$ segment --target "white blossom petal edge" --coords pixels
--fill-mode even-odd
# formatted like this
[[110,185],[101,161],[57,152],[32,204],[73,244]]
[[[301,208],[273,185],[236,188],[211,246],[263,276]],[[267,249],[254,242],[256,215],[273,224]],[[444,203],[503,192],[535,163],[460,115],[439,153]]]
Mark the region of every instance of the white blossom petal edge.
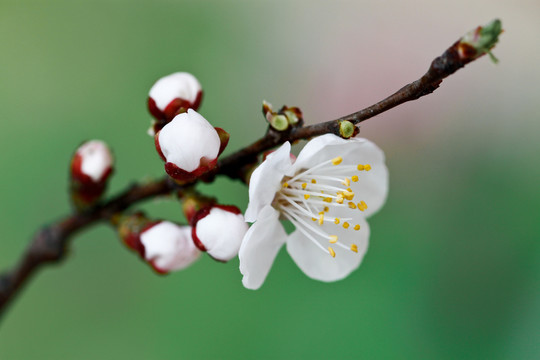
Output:
[[[290,144],[286,143],[273,153],[252,173],[249,189],[249,204],[245,215],[246,221],[254,223],[244,237],[239,253],[240,265],[244,287],[256,290],[262,285],[281,246],[286,243],[289,254],[305,274],[314,279],[327,282],[340,280],[348,275],[359,266],[368,247],[369,227],[365,219],[379,210],[386,200],[388,189],[388,171],[384,162],[384,154],[374,143],[362,138],[343,139],[332,134],[326,134],[310,141],[303,149],[294,164],[289,156]],[[279,220],[289,220],[296,229],[288,236]]]

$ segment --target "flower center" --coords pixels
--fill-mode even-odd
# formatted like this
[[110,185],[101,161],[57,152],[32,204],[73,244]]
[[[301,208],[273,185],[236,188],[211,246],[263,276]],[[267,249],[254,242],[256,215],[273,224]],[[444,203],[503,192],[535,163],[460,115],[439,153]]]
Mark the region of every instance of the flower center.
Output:
[[[336,227],[340,226],[345,230],[353,229],[358,232],[361,225],[349,223],[355,218],[353,211],[363,211],[367,209],[367,204],[362,200],[355,198],[355,194],[351,187],[351,183],[358,182],[359,178],[355,172],[368,171],[372,168],[369,164],[343,165],[343,160],[341,156],[321,163],[309,169],[301,171],[292,177],[282,179],[282,188],[277,192],[272,205],[301,232],[323,251],[335,258],[336,254],[332,246],[327,246],[327,242],[357,253],[359,247],[354,243],[347,244],[345,240],[330,232],[324,230],[329,228],[322,225],[329,224]],[[343,214],[344,210],[353,216],[349,217],[339,217],[337,213]]]

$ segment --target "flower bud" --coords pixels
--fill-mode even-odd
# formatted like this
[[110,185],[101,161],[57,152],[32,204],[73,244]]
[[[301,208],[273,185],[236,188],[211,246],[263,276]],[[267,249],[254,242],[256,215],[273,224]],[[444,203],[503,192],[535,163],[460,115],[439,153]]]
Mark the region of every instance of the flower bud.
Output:
[[159,273],[164,274],[169,272],[186,268],[199,258],[200,252],[194,244],[191,237],[191,226],[180,226],[168,221],[161,221],[148,227],[141,232],[140,237],[140,241],[144,250],[144,259]]
[[195,244],[200,250],[205,251],[216,260],[225,262],[237,256],[243,238],[248,229],[248,227],[240,210],[234,206],[213,205],[200,210],[194,217],[192,221],[192,237]]
[[348,139],[352,137],[357,135],[359,131],[358,129],[352,122],[348,121],[341,121],[339,124],[339,128],[340,136],[345,139]]
[[502,33],[502,23],[498,18],[483,26],[480,26],[470,31],[461,38],[458,43],[458,54],[463,59],[474,59],[487,53],[493,62],[495,63],[499,62],[491,52],[491,49],[497,44],[499,35]]
[[263,114],[268,122],[272,128],[278,131],[283,131],[287,130],[291,126],[301,126],[303,123],[303,116],[301,110],[297,107],[289,107],[285,105],[277,112],[273,111],[271,104],[263,100],[263,106],[262,108]]
[[202,97],[202,89],[200,83],[192,74],[185,72],[177,72],[164,77],[158,80],[150,89],[148,101],[148,108],[151,114],[157,120],[154,124],[154,131],[157,132],[167,123],[173,119],[178,113],[185,112],[189,109],[197,110],[200,104]]
[[70,167],[70,183],[72,200],[77,209],[81,210],[94,204],[98,201],[105,190],[108,179],[113,171],[113,158],[108,146],[102,141],[96,140],[92,140],[84,143],[77,149],[72,159]]
[[190,181],[202,175],[216,166],[218,157],[224,149],[228,142],[228,134],[223,130],[219,128],[215,128],[203,117],[194,110],[189,109],[187,113],[183,113],[178,115],[160,131],[155,136],[155,142],[156,148],[159,154],[165,162],[165,171],[174,179],[180,183]]

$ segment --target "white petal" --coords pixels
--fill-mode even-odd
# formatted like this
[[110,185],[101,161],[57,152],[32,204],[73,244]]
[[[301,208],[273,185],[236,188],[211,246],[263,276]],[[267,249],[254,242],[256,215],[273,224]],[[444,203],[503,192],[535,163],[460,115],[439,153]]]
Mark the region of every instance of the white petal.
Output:
[[145,249],[145,256],[147,261],[154,261],[154,265],[159,268],[166,271],[179,270],[185,268],[198,259],[200,252],[194,244],[191,238],[191,227],[187,226],[179,226],[168,221],[164,221],[141,233],[141,241]]
[[197,237],[205,247],[209,255],[218,260],[227,261],[231,259],[237,255],[244,236],[248,230],[248,226],[242,214],[235,214],[217,207],[213,207],[207,216],[198,221],[196,225],[196,231]]
[[[359,266],[367,250],[369,235],[369,226],[363,217],[359,217],[350,228],[346,230],[340,225],[330,224],[325,224],[323,227],[329,234],[338,236],[338,240],[348,247],[353,243],[357,245],[358,253],[352,251],[341,247],[336,244],[322,243],[326,249],[330,245],[335,252],[336,256],[334,257],[323,251],[317,246],[300,231],[296,230],[291,234],[287,240],[287,250],[295,262],[306,275],[314,279],[327,282],[336,281],[342,279],[348,275]],[[358,231],[351,229],[354,224],[359,224],[362,228]]]
[[291,168],[290,149],[291,147],[289,142],[287,142],[274,152],[268,155],[266,159],[253,173],[250,179],[249,186],[249,203],[245,215],[246,221],[251,222],[257,220],[258,213],[266,206],[270,205],[281,185],[281,180],[286,172]]
[[185,72],[179,72],[171,74],[160,79],[154,84],[150,90],[149,95],[155,102],[157,108],[163,111],[170,102],[176,98],[180,98],[193,103],[196,99],[197,95],[202,89],[200,84],[196,78],[192,74]]
[[81,172],[89,177],[96,182],[99,182],[104,174],[112,165],[113,159],[108,146],[103,141],[95,140],[86,142],[78,148],[77,153],[82,157],[81,168]]
[[[335,167],[350,165],[367,164],[371,165],[371,171],[353,171],[349,175],[357,175],[360,181],[351,183],[351,188],[356,194],[354,198],[356,202],[364,201],[369,206],[363,213],[364,216],[370,216],[379,210],[385,202],[388,191],[388,171],[386,165],[383,151],[370,141],[362,138],[354,138],[347,140],[338,137],[332,134],[326,134],[310,141],[302,150],[293,166],[294,170],[291,171],[297,172],[302,169],[308,169],[316,165],[339,156],[343,157],[343,162]],[[333,175],[331,172],[323,175]]]
[[187,113],[183,113],[176,116],[171,122],[164,126],[159,135],[159,143],[161,150],[167,161],[175,164],[180,168],[190,173],[199,167],[201,158],[205,157],[211,160],[217,158],[220,146],[220,139],[214,127],[202,116],[190,108]]
[[240,271],[243,275],[242,283],[246,288],[254,290],[259,288],[263,283],[268,273],[279,250],[286,240],[287,235],[283,227],[279,221],[279,213],[269,205],[262,209],[256,222],[250,227],[243,240],[239,253],[240,267]]

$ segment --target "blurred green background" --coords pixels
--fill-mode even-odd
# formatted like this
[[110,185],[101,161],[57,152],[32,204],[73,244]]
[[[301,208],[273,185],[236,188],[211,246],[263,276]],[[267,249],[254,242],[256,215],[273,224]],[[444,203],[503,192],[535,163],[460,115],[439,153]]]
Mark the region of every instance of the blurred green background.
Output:
[[[391,177],[390,194],[385,208],[371,220],[370,249],[361,267],[344,281],[327,284],[309,280],[282,250],[264,286],[256,292],[243,289],[237,261],[222,265],[206,257],[185,271],[160,278],[121,245],[112,230],[103,224],[79,235],[72,244],[70,256],[62,264],[42,270],[24,290],[0,324],[0,359],[371,359],[394,358],[423,359],[540,359],[540,263],[539,118],[538,114],[540,7],[536,1],[345,1],[70,1],[0,1],[0,166],[1,172],[0,269],[13,265],[38,226],[68,213],[67,168],[71,154],[83,139],[105,139],[114,149],[118,167],[109,192],[117,192],[132,181],[162,176],[163,167],[146,132],[150,118],[144,106],[148,90],[157,78],[175,71],[190,71],[200,79],[206,94],[200,112],[215,125],[232,133],[227,154],[264,134],[265,126],[260,112],[261,100],[301,107],[309,123],[333,119],[372,104],[423,74],[431,60],[469,29],[500,16],[506,31],[494,53],[502,60],[498,66],[483,58],[447,79],[436,93],[365,122],[360,132],[385,150]],[[203,189],[245,210],[248,192],[242,184],[221,179]],[[181,220],[179,206],[169,199],[151,201],[140,206],[156,217]]]

